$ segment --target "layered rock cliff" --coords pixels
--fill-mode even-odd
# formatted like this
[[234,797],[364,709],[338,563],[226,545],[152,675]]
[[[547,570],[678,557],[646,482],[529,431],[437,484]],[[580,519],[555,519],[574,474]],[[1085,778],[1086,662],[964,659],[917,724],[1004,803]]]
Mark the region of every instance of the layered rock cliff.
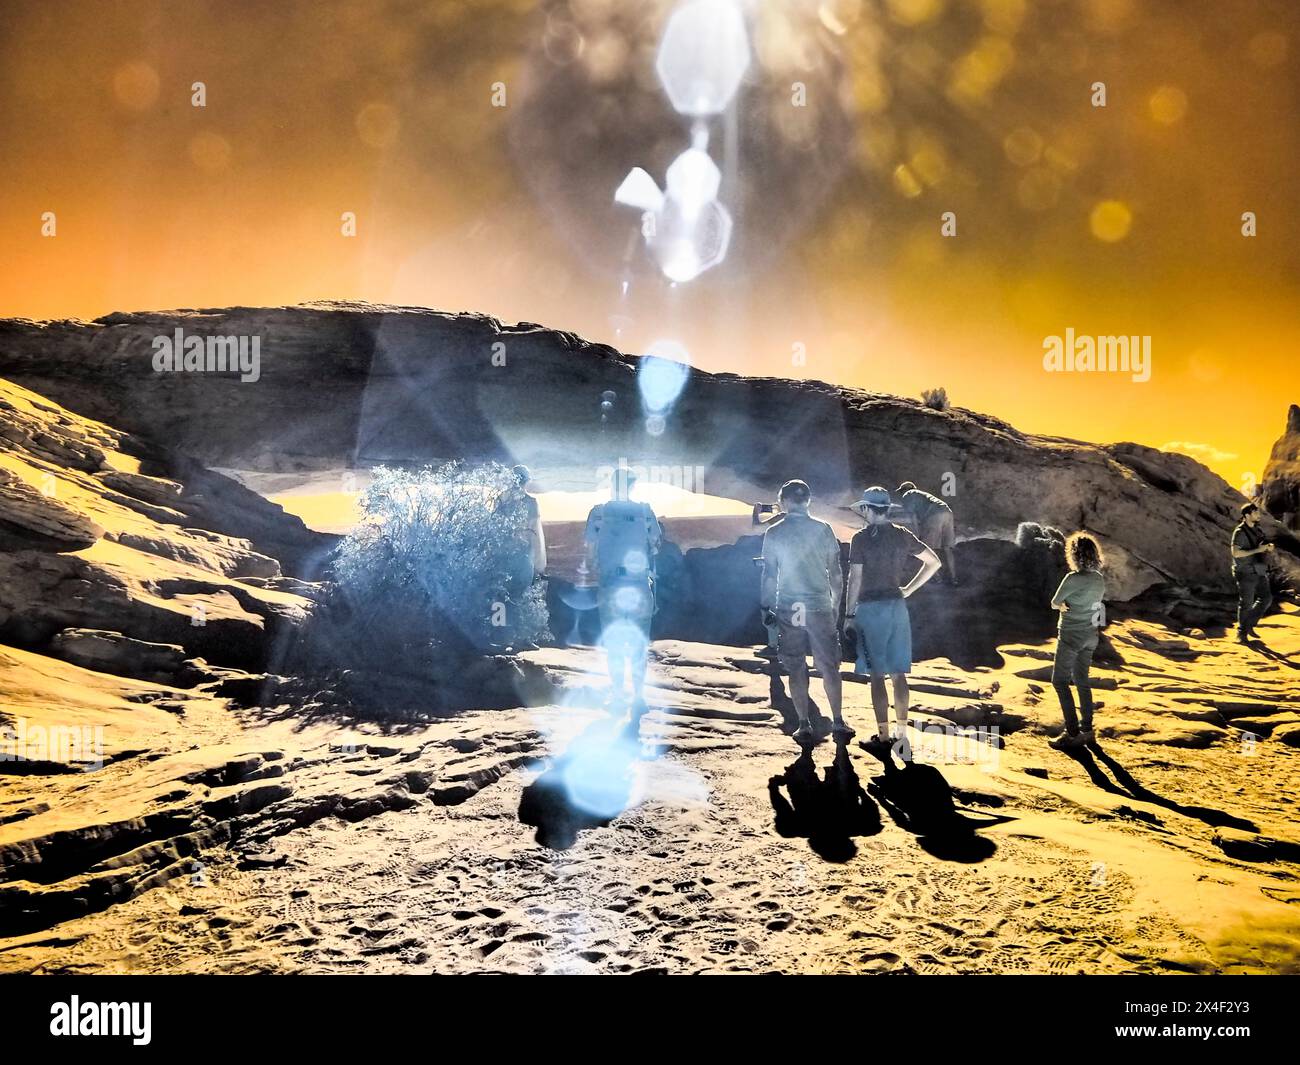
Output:
[[1264,472],[1261,487],[1263,503],[1270,514],[1294,531],[1300,531],[1300,405],[1292,404],[1289,409],[1285,430],[1274,445]]
[[309,586],[282,571],[281,559],[295,572],[327,553],[332,539],[309,531],[300,521],[232,481],[142,439],[76,415],[12,383],[0,380],[0,643],[41,650],[103,671],[192,682],[204,675],[195,658],[217,666],[256,668],[264,664],[277,628],[304,616]]
[[[1025,434],[994,418],[959,409],[934,411],[915,401],[812,382],[691,372],[660,424],[648,417],[638,386],[639,360],[567,333],[525,323],[507,327],[488,316],[349,304],[310,304],[296,307],[113,314],[92,322],[0,321],[0,375],[55,399],[70,409],[160,441],[211,466],[256,470],[302,471],[486,457],[520,460],[569,486],[590,487],[620,457],[715,495],[768,500],[787,477],[805,477],[824,504],[847,503],[866,484],[909,480],[950,495],[962,536],[1010,536],[1021,519],[1099,533],[1108,548],[1114,595],[1126,599],[1158,584],[1225,589],[1230,582],[1225,543],[1243,497],[1193,459],[1132,444],[1104,446]],[[256,338],[260,362],[254,375],[232,370],[155,370],[155,355],[179,330],[188,337]],[[49,507],[43,536],[87,536]]]

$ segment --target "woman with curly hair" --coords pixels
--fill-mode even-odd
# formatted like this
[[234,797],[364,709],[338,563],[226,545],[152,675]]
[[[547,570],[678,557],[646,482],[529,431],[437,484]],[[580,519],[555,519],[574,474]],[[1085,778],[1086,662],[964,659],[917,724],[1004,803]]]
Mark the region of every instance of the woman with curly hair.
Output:
[[[1101,572],[1104,562],[1097,540],[1083,532],[1077,532],[1068,539],[1065,552],[1069,570],[1052,599],[1052,606],[1060,612],[1057,646],[1052,675],[1052,682],[1061,704],[1065,727],[1064,733],[1049,745],[1059,750],[1075,749],[1094,744],[1093,709],[1089,672],[1093,654],[1098,644],[1100,629],[1104,623],[1104,603],[1105,584]],[[1071,684],[1078,688],[1079,704],[1077,716]]]

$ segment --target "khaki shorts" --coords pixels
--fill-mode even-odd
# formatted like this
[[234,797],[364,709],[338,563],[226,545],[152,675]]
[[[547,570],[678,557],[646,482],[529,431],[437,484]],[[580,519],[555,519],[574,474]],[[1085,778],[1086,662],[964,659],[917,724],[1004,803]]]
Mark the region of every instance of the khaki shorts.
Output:
[[[841,659],[841,648],[834,614],[829,611],[797,611],[785,607],[777,609],[777,652],[782,666],[789,672],[807,671],[807,655],[813,655],[814,664],[824,673],[828,671],[838,672]],[[797,624],[796,617],[803,622]]]
[[929,516],[922,524],[919,539],[934,551],[955,548],[955,525],[953,513],[947,508]]

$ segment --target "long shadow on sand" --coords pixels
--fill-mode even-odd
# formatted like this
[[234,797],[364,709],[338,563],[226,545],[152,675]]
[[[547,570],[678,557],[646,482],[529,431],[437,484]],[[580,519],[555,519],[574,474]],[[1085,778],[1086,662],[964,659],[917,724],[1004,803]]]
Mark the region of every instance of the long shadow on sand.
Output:
[[768,789],[775,816],[775,829],[784,838],[806,838],[815,854],[830,862],[846,862],[858,852],[854,837],[875,835],[882,830],[880,811],[860,783],[845,743],[837,740],[834,760],[819,777],[810,748],[780,774],[769,779]]
[[1300,670],[1300,662],[1296,662],[1293,658],[1271,648],[1258,639],[1253,639],[1247,645],[1250,649],[1291,669]]
[[[1252,822],[1213,808],[1184,805],[1153,792],[1134,778],[1115,758],[1099,748],[1083,748],[1064,752],[1081,766],[1098,787],[1112,794],[1124,796],[1155,805],[1215,827],[1229,827],[1257,833],[1258,827]],[[1098,762],[1110,769],[1114,777],[1114,782],[1107,776]]]
[[591,724],[571,742],[550,768],[523,790],[518,813],[521,822],[536,828],[536,840],[541,845],[554,850],[567,850],[575,844],[581,831],[606,825],[625,810],[631,802],[636,763],[646,756],[639,737],[643,711],[632,715],[627,722],[602,718]]
[[882,762],[885,773],[874,778],[867,788],[900,827],[915,834],[921,849],[942,860],[973,864],[990,858],[998,849],[993,841],[977,834],[978,830],[1015,819],[1004,815],[982,815],[984,819],[978,820],[965,816],[955,805],[951,787],[940,771],[933,765],[907,762],[900,768],[896,763],[891,749],[863,744],[865,748]]

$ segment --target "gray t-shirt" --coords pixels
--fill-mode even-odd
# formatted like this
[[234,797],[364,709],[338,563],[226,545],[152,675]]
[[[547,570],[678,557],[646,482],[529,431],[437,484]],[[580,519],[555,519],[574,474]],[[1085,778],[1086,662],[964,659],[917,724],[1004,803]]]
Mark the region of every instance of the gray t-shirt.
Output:
[[1053,604],[1066,603],[1066,609],[1060,613],[1060,631],[1084,631],[1099,628],[1102,618],[1102,602],[1105,592],[1105,584],[1102,575],[1094,570],[1083,570],[1069,573],[1065,576],[1053,597]]
[[[1263,530],[1257,526],[1250,526],[1242,522],[1235,527],[1232,534],[1231,546],[1239,550],[1253,550],[1267,542]],[[1234,571],[1238,573],[1247,572],[1266,573],[1268,569],[1266,553],[1259,553],[1246,557],[1233,559]]]
[[842,579],[839,543],[832,528],[827,524],[804,514],[790,513],[765,533],[763,543],[763,563],[765,579],[773,579],[776,585],[776,598],[773,605],[779,609],[792,607],[796,603],[803,603],[806,611],[831,610],[833,601],[832,586],[838,592]]
[[950,509],[946,502],[931,494],[918,489],[911,489],[903,494],[899,502],[903,510],[913,516],[918,525],[922,524],[933,515]]

